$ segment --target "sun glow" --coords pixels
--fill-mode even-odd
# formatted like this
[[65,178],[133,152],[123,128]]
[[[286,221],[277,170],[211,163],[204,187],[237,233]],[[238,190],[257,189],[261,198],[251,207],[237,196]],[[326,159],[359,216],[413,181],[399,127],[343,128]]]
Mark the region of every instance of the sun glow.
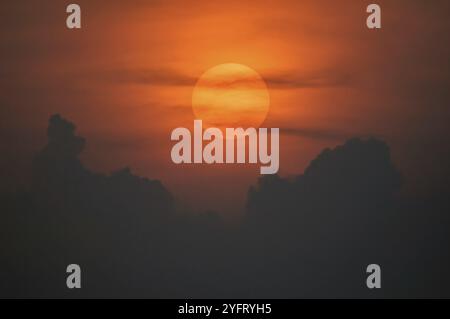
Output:
[[226,127],[259,127],[264,121],[268,113],[270,102],[269,92],[265,83],[261,76],[254,70],[244,65],[233,63],[229,63],[216,66],[206,71],[199,79],[194,89],[192,99],[193,112],[197,118],[203,120],[205,126]]

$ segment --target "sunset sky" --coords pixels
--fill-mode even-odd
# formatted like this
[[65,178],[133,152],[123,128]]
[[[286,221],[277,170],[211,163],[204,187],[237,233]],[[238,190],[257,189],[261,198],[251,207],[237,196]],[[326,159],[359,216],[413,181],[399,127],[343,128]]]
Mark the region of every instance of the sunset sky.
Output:
[[270,104],[268,115],[262,127],[280,127],[280,175],[287,176],[302,173],[307,164],[326,147],[334,147],[349,138],[374,136],[384,140],[390,145],[394,161],[405,176],[407,193],[420,194],[438,189],[448,181],[450,156],[449,66],[450,48],[448,43],[450,2],[446,0],[424,1],[415,0],[375,1],[382,7],[382,30],[369,30],[366,26],[366,7],[371,1],[352,0],[336,1],[152,1],[78,0],[82,10],[82,30],[70,30],[65,27],[67,1],[18,1],[0,3],[1,50],[0,55],[0,173],[3,189],[26,184],[33,154],[45,145],[48,117],[56,112],[77,124],[78,135],[87,138],[87,147],[82,156],[83,162],[93,170],[106,173],[128,166],[138,175],[158,179],[186,206],[196,210],[210,209],[226,214],[238,214],[243,212],[247,190],[259,177],[259,165],[174,165],[170,158],[170,132],[177,127],[193,128],[192,95],[196,82],[206,70],[224,63],[239,63],[256,71],[264,80],[269,90]]

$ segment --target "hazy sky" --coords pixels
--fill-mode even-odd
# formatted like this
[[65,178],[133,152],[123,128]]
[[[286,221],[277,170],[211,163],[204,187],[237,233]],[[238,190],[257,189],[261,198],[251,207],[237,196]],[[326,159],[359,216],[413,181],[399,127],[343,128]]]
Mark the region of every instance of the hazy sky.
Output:
[[105,173],[129,165],[139,175],[160,179],[181,200],[194,208],[225,211],[242,211],[247,189],[259,175],[259,166],[175,166],[170,160],[170,131],[181,126],[192,128],[194,117],[191,104],[193,86],[204,71],[218,64],[233,62],[247,65],[259,73],[268,84],[271,101],[269,114],[263,126],[282,128],[280,175],[300,174],[305,167],[323,148],[335,146],[354,136],[373,136],[381,138],[390,145],[396,163],[405,176],[410,190],[431,191],[448,182],[450,157],[449,146],[449,53],[448,41],[450,1],[440,1],[376,1],[382,7],[382,29],[374,31],[366,28],[366,6],[374,1],[201,1],[76,1],[82,7],[82,30],[68,30],[65,25],[65,1],[18,1],[0,3],[0,82],[0,140],[2,188],[25,182],[33,153],[44,145],[48,117],[55,112],[76,123],[80,135],[86,137],[88,144],[82,158],[88,167]]

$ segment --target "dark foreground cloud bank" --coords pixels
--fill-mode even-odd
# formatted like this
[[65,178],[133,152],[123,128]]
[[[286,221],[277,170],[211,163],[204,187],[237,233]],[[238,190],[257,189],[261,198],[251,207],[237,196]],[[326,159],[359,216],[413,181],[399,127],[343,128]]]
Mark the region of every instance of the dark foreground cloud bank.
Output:
[[[196,297],[265,298],[327,297],[450,297],[450,254],[448,248],[449,211],[450,205],[447,194],[437,194],[432,198],[420,201],[402,197],[398,194],[403,179],[391,161],[389,148],[383,141],[353,139],[334,149],[326,149],[312,162],[302,175],[289,179],[273,176],[263,177],[249,190],[246,216],[240,227],[232,227],[222,222],[219,215],[213,212],[186,214],[177,210],[172,195],[160,182],[139,177],[124,169],[107,176],[91,172],[78,159],[86,140],[75,135],[75,126],[59,116],[53,116],[49,122],[47,146],[34,158],[33,179],[29,189],[1,195],[0,270],[0,297],[167,297],[190,298]],[[373,262],[382,266],[382,290],[370,291],[365,286],[365,267]],[[67,264],[78,263],[82,268],[82,290],[69,291],[65,285]]]

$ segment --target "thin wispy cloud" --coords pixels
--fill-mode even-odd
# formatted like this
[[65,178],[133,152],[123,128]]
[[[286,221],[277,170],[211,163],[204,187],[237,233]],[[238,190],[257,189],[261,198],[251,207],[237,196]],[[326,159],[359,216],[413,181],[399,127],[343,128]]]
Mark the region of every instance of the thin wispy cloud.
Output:
[[282,134],[301,137],[313,139],[330,140],[344,140],[351,136],[349,133],[336,130],[315,128],[294,128],[284,127],[286,128],[280,128],[281,135]]
[[[342,72],[338,71],[319,71],[316,73],[303,74],[299,71],[264,73],[261,74],[270,89],[295,89],[310,88],[343,87],[351,85],[352,81],[352,76],[347,72]],[[158,86],[194,86],[201,74],[196,75],[188,75],[172,69],[150,69],[143,68],[141,69],[122,69],[100,72],[100,77],[108,81],[113,81],[126,84],[127,83]],[[236,86],[252,88],[259,79],[254,77],[243,77],[224,82],[210,81],[212,82],[202,84],[216,88],[228,88]]]
[[161,86],[194,86],[197,80],[195,77],[185,75],[172,69],[147,69],[143,68],[141,69],[120,69],[103,72],[100,73],[100,77],[106,80],[122,83],[126,83]]
[[339,87],[345,87],[351,85],[352,81],[352,77],[350,73],[346,72],[337,71],[318,71],[317,73],[303,74],[300,72],[289,72],[270,75],[264,78],[268,84],[269,88],[278,89],[291,89],[314,88]]

